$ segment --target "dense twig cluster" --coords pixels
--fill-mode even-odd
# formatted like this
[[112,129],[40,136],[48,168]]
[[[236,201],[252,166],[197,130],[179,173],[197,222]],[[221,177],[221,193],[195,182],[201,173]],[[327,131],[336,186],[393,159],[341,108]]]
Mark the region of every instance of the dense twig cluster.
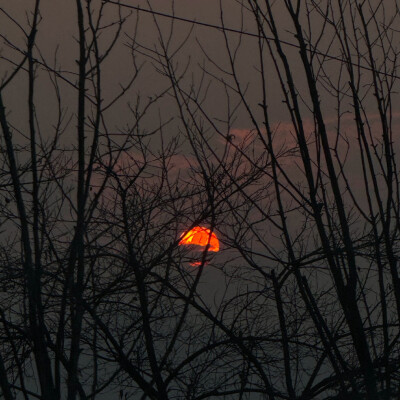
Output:
[[[0,10],[5,21],[24,35],[25,44],[0,31],[5,47],[0,60],[6,71],[0,86],[0,390],[3,399],[193,399],[391,399],[399,395],[400,278],[398,273],[400,188],[397,160],[398,100],[399,10],[395,1],[284,0],[277,2],[249,0],[234,1],[240,28],[227,27],[227,2],[219,1],[220,25],[195,22],[185,34],[178,25],[191,19],[153,9],[150,0],[145,8],[112,1],[75,0],[76,54],[67,54],[71,66],[61,66],[57,49],[50,59],[39,38],[46,21],[44,3],[35,0],[24,23],[4,6]],[[189,262],[194,254],[179,244],[181,233],[198,225],[205,226],[220,237],[221,251],[212,255],[201,253],[194,269]],[[205,42],[196,29],[212,30],[218,52]],[[149,97],[140,92],[150,83],[149,76],[161,84]],[[19,88],[20,110],[9,109],[14,88]],[[118,76],[120,57],[129,64],[129,76]],[[142,20],[155,36],[151,44],[142,34]],[[186,52],[189,42],[199,52]]]

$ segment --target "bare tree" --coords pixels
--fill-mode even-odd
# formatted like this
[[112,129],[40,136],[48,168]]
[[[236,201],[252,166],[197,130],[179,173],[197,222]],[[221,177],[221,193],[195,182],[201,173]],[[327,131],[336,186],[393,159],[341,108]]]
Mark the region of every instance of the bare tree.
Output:
[[[272,398],[326,398],[333,395],[342,398],[390,398],[397,395],[398,306],[398,178],[395,134],[397,123],[397,40],[399,16],[395,2],[304,2],[286,1],[278,3],[242,1],[242,27],[235,29],[225,24],[226,5],[220,1],[220,33],[225,44],[225,57],[211,55],[205,42],[200,39],[199,44],[207,61],[201,68],[204,74],[198,86],[183,79],[169,42],[163,41],[160,27],[160,46],[156,52],[162,72],[170,78],[183,126],[213,198],[222,197],[227,209],[221,229],[229,246],[238,250],[242,257],[241,273],[235,270],[241,288],[238,297],[227,300],[226,305],[236,303],[228,315],[233,318],[242,344],[257,343],[251,350],[257,361],[266,360],[260,353],[277,355],[275,359],[261,362],[260,369],[253,363],[254,375],[261,378],[263,369],[277,381],[264,380],[263,391]],[[244,157],[258,188],[243,187],[227,165],[228,147]],[[243,109],[248,115],[249,125],[246,129],[258,151],[248,155],[234,138],[234,121]],[[226,114],[209,110],[201,95],[210,84],[219,85],[221,92],[226,94]],[[258,55],[252,78],[243,75],[241,53],[251,40]],[[263,307],[270,316],[254,334],[255,316]],[[218,152],[208,133],[210,129],[216,137],[226,140],[225,151]],[[226,187],[236,187],[241,201],[233,201]],[[269,110],[280,108],[286,120],[277,121]],[[248,89],[252,83],[258,88],[258,95]],[[254,386],[247,380],[244,387],[250,391]],[[161,16],[155,16],[156,27]]]
[[[214,7],[220,18],[219,25],[182,18],[171,1],[171,12],[160,11],[150,0],[144,8],[115,1],[76,0],[73,9],[75,52],[50,51],[41,41],[41,31],[46,34],[47,4],[36,0],[24,19],[5,6],[0,11],[12,34],[2,34],[1,64],[5,71],[0,86],[0,197],[1,205],[0,388],[4,399],[202,399],[223,398],[316,399],[395,398],[399,393],[399,346],[400,285],[398,273],[399,187],[396,153],[399,11],[395,1],[221,1]],[[198,225],[207,226],[221,240],[221,252],[212,255],[207,245],[200,253],[180,244],[181,234]],[[20,107],[14,110],[12,93],[18,89]],[[128,76],[120,60],[130,63]],[[144,24],[152,39],[143,35]]]
[[[199,294],[203,269],[209,257],[206,252],[199,254],[200,266],[193,271],[187,268],[186,251],[178,246],[180,234],[191,226],[208,222],[214,230],[223,200],[213,205],[213,195],[206,173],[201,174],[182,154],[183,137],[166,133],[172,121],[161,116],[142,127],[143,121],[174,88],[172,84],[146,100],[136,91],[144,58],[134,46],[126,48],[131,60],[131,73],[112,96],[104,89],[107,60],[122,48],[122,32],[127,21],[132,23],[129,33],[131,43],[135,43],[139,19],[118,7],[104,3],[78,0],[75,4],[76,32],[76,63],[69,69],[60,65],[57,51],[49,57],[38,39],[46,21],[46,8],[38,0],[27,14],[26,26],[7,9],[1,9],[4,18],[25,36],[25,46],[9,35],[2,37],[7,50],[1,61],[8,69],[1,86],[2,159],[1,192],[3,291],[1,299],[2,345],[0,372],[2,395],[8,399],[26,398],[58,399],[93,398],[114,391],[115,396],[161,398],[211,396],[226,380],[234,378],[223,357],[228,355],[238,366],[246,361],[236,361],[236,347],[248,350],[218,317],[218,310],[210,309]],[[126,101],[130,122],[125,126],[113,127],[110,116],[128,96],[136,100]],[[19,110],[6,109],[7,99],[19,82],[27,83],[20,95],[26,101]],[[43,95],[47,90],[53,97],[45,106],[54,109],[54,114],[42,111]],[[72,95],[72,103],[63,99]],[[181,173],[175,163],[186,170]]]

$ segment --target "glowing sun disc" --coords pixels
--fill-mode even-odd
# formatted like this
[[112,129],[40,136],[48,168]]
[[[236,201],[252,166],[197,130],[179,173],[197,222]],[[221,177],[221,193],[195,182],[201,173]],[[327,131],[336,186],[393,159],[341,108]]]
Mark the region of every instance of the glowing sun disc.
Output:
[[181,239],[178,245],[196,245],[204,247],[209,245],[208,250],[214,252],[218,252],[220,247],[219,245],[219,241],[215,233],[210,231],[210,229],[201,226],[197,226],[187,232],[185,232],[181,235]]

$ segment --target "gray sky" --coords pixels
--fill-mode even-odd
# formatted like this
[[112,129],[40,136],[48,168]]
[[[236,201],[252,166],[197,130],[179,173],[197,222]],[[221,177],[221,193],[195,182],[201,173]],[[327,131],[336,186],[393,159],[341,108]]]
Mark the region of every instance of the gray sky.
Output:
[[[65,70],[77,72],[76,60],[78,56],[76,39],[75,3],[56,0],[43,0],[41,4],[42,20],[39,26],[37,41],[38,47],[48,63],[53,64],[55,51],[57,48],[58,66]],[[188,41],[176,58],[183,67],[190,58],[191,65],[188,75],[188,84],[192,71],[195,77],[199,77],[199,64],[205,60],[204,54],[200,49],[199,42],[210,58],[222,66],[226,66],[226,55],[223,35],[216,30],[196,25]],[[132,68],[129,49],[122,44],[129,42],[123,35],[118,46],[103,67],[105,99],[118,91],[120,83],[124,84],[129,78]],[[175,14],[180,17],[221,26],[220,1],[210,0],[195,1],[177,0],[175,4]],[[243,36],[238,65],[238,70],[243,78],[243,85],[247,80],[250,84],[248,91],[249,98],[254,98],[254,103],[259,102],[259,84],[254,79],[257,54],[256,39]],[[166,85],[165,79],[161,78],[148,61],[142,72],[141,78],[135,85],[133,92],[139,92],[144,96],[152,96]],[[159,38],[152,18],[148,13],[140,12],[138,34],[139,42],[152,48],[157,42]],[[34,2],[21,1],[3,2],[2,7],[22,26],[26,29],[26,21]],[[236,1],[222,1],[224,22],[228,28],[241,29],[242,9]],[[0,33],[18,47],[24,47],[24,37],[20,30],[2,14]],[[21,103],[21,95],[25,89],[22,76],[6,91],[8,107],[15,113]],[[213,84],[206,104],[216,117],[221,117],[218,113],[226,111],[221,106],[225,101],[219,87]],[[37,96],[41,98],[46,114],[53,103],[50,86],[43,81],[37,88]],[[179,43],[192,27],[188,23],[176,21],[174,27],[173,42]],[[149,2],[154,11],[171,14],[171,2],[163,0]],[[3,43],[0,47],[2,56],[17,62],[22,57]],[[243,30],[255,32],[254,18],[245,11],[243,17],[244,22]],[[169,32],[172,20],[161,16],[156,18],[165,33]],[[136,10],[124,28],[126,33],[132,35],[136,22]],[[116,6],[110,4],[105,10],[105,21],[113,19]],[[235,128],[245,128],[248,121],[245,115],[239,115]],[[0,62],[0,77],[12,68],[7,62]],[[125,107],[119,107],[120,115],[112,114],[118,122],[127,114]],[[72,93],[65,87],[65,95],[68,103],[73,101]],[[228,34],[232,44],[237,42],[239,35],[232,33]],[[148,9],[149,5],[145,1],[131,3]],[[219,73],[208,61],[205,67],[211,72]],[[163,109],[168,115],[173,111],[168,109],[168,104],[164,104]],[[271,84],[271,90],[278,90],[274,87],[275,79]],[[127,13],[129,9],[123,9],[123,13]],[[107,40],[103,40],[105,48]]]
[[[215,65],[223,69],[229,68],[224,38],[221,32],[212,28],[195,25],[189,38],[172,60],[179,74],[190,63],[181,85],[188,91],[194,81],[194,88],[199,86],[203,65],[206,72],[213,75],[204,75],[203,89],[210,84],[203,106],[206,113],[219,128],[224,132],[227,109],[227,98],[223,84],[217,79],[222,79],[229,84],[233,84],[233,80],[222,73]],[[43,58],[50,65],[62,70],[72,83],[76,81],[78,51],[75,3],[58,0],[41,0],[42,20],[39,26],[36,55]],[[136,42],[150,50],[160,50],[159,37],[152,15],[122,7],[123,16],[132,11],[116,46],[102,67],[103,90],[102,95],[106,104],[120,91],[120,85],[126,85],[133,73],[132,56],[129,45],[137,27]],[[107,126],[110,131],[122,130],[133,121],[127,103],[136,104],[139,95],[142,109],[148,101],[168,87],[169,81],[157,71],[159,65],[140,53],[142,49],[135,53],[138,65],[143,65],[139,77],[127,95],[105,113]],[[261,93],[262,84],[258,72],[259,58],[256,37],[227,33],[229,44],[233,50],[241,39],[237,57],[236,70],[243,89],[247,87],[246,97],[258,121],[262,124]],[[283,97],[271,59],[265,50],[268,103],[271,120],[274,127],[279,127],[275,141],[279,145],[293,146],[292,127],[285,107],[282,102]],[[23,56],[4,41],[8,40],[17,48],[24,48],[25,39],[19,27],[1,14],[0,34],[4,37],[0,49],[3,60],[0,60],[0,78],[11,72],[13,67],[9,61],[17,63]],[[221,25],[220,2],[215,0],[187,1],[175,0],[175,16],[210,24]],[[142,129],[147,130],[155,129],[160,121],[174,120],[165,130],[166,137],[173,138],[179,131],[179,113],[173,98],[167,95],[148,109],[142,123]],[[57,111],[53,88],[46,72],[38,70],[38,79],[36,89],[36,108],[43,131],[54,125]],[[26,129],[26,78],[24,74],[20,74],[5,91],[5,100],[11,123],[20,130]],[[253,15],[233,0],[222,0],[222,17],[226,27],[254,33],[256,29]],[[306,109],[310,104],[306,89],[306,82],[301,68],[296,68],[296,61],[300,65],[297,47],[284,46],[292,66],[297,87],[304,112],[305,126],[311,136],[314,128],[311,113]],[[174,21],[169,17],[156,16],[165,40],[169,34],[173,23],[171,50],[182,42],[192,27],[188,22]],[[12,2],[2,0],[0,5],[23,29],[27,29],[27,24],[34,1],[17,0]],[[70,126],[72,136],[74,135],[76,104],[76,91],[69,85],[60,81],[60,88],[67,119],[72,118]],[[328,128],[334,142],[337,128],[335,101],[321,87],[321,100]],[[240,105],[235,113],[231,128],[236,137],[243,137],[253,126],[244,107]],[[282,38],[294,43],[293,29],[288,22],[287,15],[281,2],[275,1],[274,8]],[[148,2],[123,2],[171,15],[172,11],[171,2],[164,0],[155,0]],[[341,132],[349,137],[352,144],[356,144],[353,119],[351,115],[342,120]],[[324,73],[333,78],[337,79],[339,63],[334,60],[326,61]],[[371,104],[370,117],[379,133],[379,120],[374,104],[374,97],[370,96],[367,107]],[[359,171],[359,160],[353,156],[347,163],[356,186],[358,181],[354,171]],[[105,8],[104,22],[115,20],[117,7],[110,3]],[[286,163],[287,173],[303,178],[295,162],[289,158]],[[105,51],[111,39],[112,29],[101,37],[100,51]],[[328,28],[319,46],[323,50],[328,46],[332,33]],[[318,18],[313,18],[315,38],[320,31]],[[232,108],[237,102],[237,98],[230,92]],[[328,49],[331,55],[338,55],[337,50],[334,46]],[[398,124],[398,115],[394,109],[393,125]],[[347,144],[342,141],[340,151],[345,154]],[[369,89],[369,85],[361,86],[361,93]],[[57,48],[57,61],[54,56]]]

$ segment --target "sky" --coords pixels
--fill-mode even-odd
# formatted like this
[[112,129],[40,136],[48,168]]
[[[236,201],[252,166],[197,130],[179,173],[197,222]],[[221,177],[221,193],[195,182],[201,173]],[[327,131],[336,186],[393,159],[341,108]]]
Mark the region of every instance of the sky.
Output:
[[[42,20],[39,26],[37,41],[41,53],[49,63],[53,63],[56,49],[58,65],[67,70],[76,71],[77,66],[75,62],[77,51],[75,13],[74,2],[42,0]],[[224,45],[224,38],[217,30],[197,25],[179,55],[180,64],[185,65],[190,56],[191,69],[197,78],[200,74],[199,66],[205,60],[203,49],[213,61],[224,65],[227,54],[220,50]],[[122,44],[128,42],[122,37],[109,62],[105,63],[103,70],[105,89],[104,94],[114,94],[118,89],[120,83],[128,80],[132,70],[129,49]],[[208,0],[200,1],[191,1],[177,0],[175,4],[175,14],[181,17],[216,25],[221,25],[220,1]],[[148,62],[142,72],[141,78],[135,85],[134,92],[139,92],[146,96],[152,96],[165,86],[165,82]],[[254,60],[256,53],[254,38],[244,37],[237,68],[243,78],[251,83],[254,73]],[[151,15],[139,11],[138,18],[138,39],[144,46],[154,46],[158,40],[158,35]],[[236,1],[226,1],[222,3],[223,17],[227,27],[240,30],[242,21],[241,9]],[[13,2],[7,2],[2,6],[22,26],[26,26],[26,21],[29,10],[28,4],[34,3],[20,0]],[[22,47],[25,40],[19,28],[3,17],[4,23],[0,29],[0,33],[7,38],[11,38],[13,46]],[[150,5],[154,10],[171,15],[172,11],[170,1],[159,0],[148,3],[144,1],[133,3],[148,9]],[[190,23],[182,22],[175,22],[172,41],[177,44],[187,35],[191,28]],[[217,116],[216,109],[224,100],[218,87],[213,87],[207,101],[207,105]],[[15,110],[20,98],[23,83],[20,79],[21,87],[9,89],[7,96],[11,109]],[[42,84],[37,94],[48,108],[47,99],[51,103],[51,88]],[[245,31],[254,32],[255,28],[253,18],[246,12],[243,16]],[[2,57],[10,57],[14,62],[19,59],[15,51],[7,46],[2,45]],[[158,16],[157,20],[166,34],[171,28],[171,18]],[[126,25],[125,30],[127,34],[132,33],[136,25],[136,10]],[[105,11],[105,20],[112,20],[116,6],[110,4]],[[0,78],[10,68],[6,63],[0,63]],[[236,123],[236,128],[243,128],[247,121],[243,115]],[[256,82],[252,82],[248,93],[258,94]],[[127,111],[121,107],[121,115],[114,115],[116,120],[122,120]],[[233,45],[240,37],[233,32],[229,37]],[[206,65],[209,71],[213,71],[210,61]],[[122,8],[122,12],[126,14],[131,10]],[[167,103],[162,107],[170,113]],[[66,91],[67,100],[71,98],[71,94]]]
[[[298,256],[307,255],[320,245],[313,212],[301,195],[309,195],[292,122],[289,117],[278,74],[284,67],[279,63],[276,71],[271,54],[264,46],[265,82],[260,77],[260,63],[254,16],[237,0],[177,0],[173,3],[167,0],[132,1],[125,0],[120,3],[154,10],[158,15],[122,6],[121,15],[128,18],[114,48],[104,61],[101,68],[103,105],[107,107],[103,114],[102,129],[118,141],[135,126],[135,113],[143,114],[136,128],[140,135],[150,135],[145,140],[152,158],[157,158],[161,151],[179,137],[178,155],[172,159],[171,176],[190,188],[197,184],[206,186],[196,156],[208,167],[209,176],[228,192],[237,184],[218,175],[218,158],[231,165],[239,178],[245,175],[247,163],[232,150],[237,147],[259,167],[267,158],[264,144],[256,139],[255,125],[259,124],[260,134],[266,136],[261,102],[265,84],[271,126],[274,133],[274,149],[282,153],[280,165],[293,187],[280,175],[286,218]],[[221,241],[221,249],[206,268],[198,291],[212,308],[225,295],[224,288],[230,284],[230,277],[244,276],[247,282],[263,285],[265,280],[258,281],[256,268],[240,269],[247,263],[228,247],[236,240],[252,251],[257,266],[268,270],[280,263],[273,258],[281,256],[283,269],[288,258],[269,165],[258,169],[265,175],[243,192],[257,199],[251,204],[233,196],[243,220],[231,213],[220,216],[221,225],[216,228]],[[363,217],[357,208],[366,210],[368,189],[361,178],[362,167],[352,108],[353,99],[349,94],[347,73],[334,58],[340,56],[339,42],[332,27],[325,27],[314,8],[309,21],[304,17],[304,26],[312,25],[313,41],[322,52],[315,57],[315,70],[320,80],[320,98],[329,140],[342,193],[355,240],[364,234],[362,229]],[[53,74],[38,67],[35,91],[35,108],[43,141],[52,137],[58,116],[57,89],[60,93],[65,145],[73,150],[76,142],[77,91],[78,51],[75,1],[42,0],[35,52],[37,59],[65,77],[55,82]],[[331,211],[337,225],[332,228],[330,240],[341,242],[340,229],[323,158],[320,151],[307,83],[297,47],[288,45],[296,40],[281,0],[276,0],[273,5],[279,30],[295,82],[314,171],[318,172],[318,195],[327,194],[325,212]],[[0,82],[7,77],[22,58],[26,40],[23,31],[27,31],[34,0],[0,0]],[[360,97],[365,107],[365,119],[371,142],[375,141],[376,159],[381,155],[381,124],[367,66],[368,60],[363,43],[364,38],[357,27],[353,45],[360,43],[359,54],[353,49],[354,61],[363,67],[357,70]],[[26,75],[22,73],[4,89],[4,100],[16,144],[22,145],[28,142]],[[179,107],[163,70],[166,61],[159,57],[163,45],[167,45],[171,62],[183,91],[199,98],[200,108],[192,103]],[[396,139],[400,125],[399,92],[393,91],[390,123],[395,154],[400,150]],[[144,155],[137,151],[121,157],[114,170],[130,167],[130,161],[138,169],[144,162]],[[104,54],[112,42],[118,26],[111,26],[101,31],[99,52]],[[379,69],[383,60],[389,66],[398,62],[380,51],[379,39],[372,28],[372,38],[376,44],[374,58]],[[111,24],[118,16],[118,6],[109,2],[104,8],[103,25]],[[210,200],[204,190],[185,210],[202,206]],[[174,225],[163,237],[164,241],[178,239],[183,227]],[[250,34],[241,35],[232,31],[224,36],[220,30],[202,24],[222,26]],[[112,101],[126,87],[138,69],[138,77],[122,98]],[[236,78],[240,84],[249,109],[243,103],[235,90]],[[203,145],[204,154],[197,155],[189,140]],[[384,165],[377,174],[384,195]],[[229,55],[234,56],[235,76],[229,73]],[[318,291],[326,281],[332,290],[332,280],[316,281]],[[344,169],[348,180],[344,178],[338,160],[346,161]],[[171,18],[172,15],[197,22],[194,24]],[[87,100],[89,121],[94,109]],[[101,2],[93,1],[95,16]],[[393,54],[397,52],[397,42],[393,40]],[[93,88],[88,84],[88,96],[93,95]],[[388,8],[384,11],[389,19],[392,10]],[[150,171],[158,178],[157,166]],[[338,111],[339,99],[343,107]],[[94,174],[94,185],[99,177]],[[327,270],[325,259],[321,263]],[[337,93],[332,88],[341,87]],[[395,25],[393,32],[400,32]]]
[[[155,18],[165,38],[172,32],[170,44],[171,52],[184,41],[180,51],[172,57],[178,73],[187,69],[181,85],[187,90],[202,86],[200,93],[204,98],[203,111],[224,135],[229,128],[237,141],[245,136],[255,127],[243,105],[237,107],[229,127],[225,122],[228,112],[228,92],[231,110],[237,103],[237,97],[223,85],[233,85],[233,79],[223,72],[229,67],[224,37],[219,30],[158,15]],[[105,105],[129,82],[134,70],[132,59],[132,39],[136,31],[135,58],[141,69],[139,76],[125,98],[105,112],[107,127],[112,132],[123,131],[132,121],[132,113],[128,106],[139,103],[140,111],[157,95],[168,87],[169,81],[160,72],[160,65],[150,57],[154,49],[160,50],[159,34],[152,14],[122,6],[122,15],[126,16],[131,13],[117,44],[102,67],[103,90],[102,95]],[[78,51],[75,3],[58,0],[41,0],[41,19],[37,35],[37,54],[51,66],[66,72],[72,83],[76,81]],[[177,0],[173,3],[165,0],[123,2],[168,15],[173,15],[202,23],[221,26],[222,20],[226,27],[252,33],[256,32],[254,17],[239,1],[225,0],[218,1],[212,0],[193,1]],[[2,14],[0,54],[3,58],[0,64],[0,80],[23,58],[18,49],[23,48],[25,40],[22,29],[27,29],[27,24],[34,1],[16,0],[12,2],[0,1],[2,8],[14,21]],[[262,98],[262,85],[258,72],[259,59],[256,38],[231,32],[227,36],[230,48],[234,49],[241,39],[235,66],[242,88],[246,88],[246,97],[258,123],[262,124],[262,109],[259,105]],[[265,50],[264,60],[267,72],[268,107],[277,145],[290,148],[295,145],[291,123],[286,109],[283,105],[284,98],[271,59]],[[164,122],[171,120],[164,131],[165,138],[175,138],[181,131],[176,103],[171,96],[164,96],[160,100],[151,105],[142,120],[141,127],[146,131],[151,131]],[[56,122],[57,111],[53,86],[47,74],[39,70],[35,96],[37,100],[36,109],[44,131],[50,131]],[[23,130],[27,128],[26,99],[26,79],[22,73],[4,91],[6,107],[15,129]],[[294,77],[300,97],[307,133],[312,137],[314,126],[312,113],[307,110],[310,104],[306,91],[306,84],[302,70],[294,68]],[[338,127],[335,98],[328,94],[329,89],[321,88],[323,109],[333,145],[336,139]],[[66,121],[76,114],[76,95],[70,84],[60,81],[61,98]],[[293,27],[289,24],[287,14],[278,2],[273,6],[283,39],[294,42]],[[356,143],[354,124],[350,115],[342,118],[340,133],[349,139],[340,142],[340,151],[345,157],[348,143]],[[366,110],[374,126],[373,131],[379,130],[379,119],[372,95],[368,95],[365,100]],[[334,79],[338,78],[338,61],[328,60],[320,72]],[[331,32],[328,28],[318,45],[323,49],[329,48],[329,54],[335,56],[339,54],[335,46],[330,46]],[[104,23],[115,21],[117,9],[116,4],[108,4],[104,9]],[[100,51],[105,51],[110,42],[115,28],[102,33]],[[285,46],[289,60],[294,66],[299,61],[297,47]],[[224,138],[216,134],[209,125],[207,131],[217,148],[224,142]],[[294,159],[288,158],[286,164],[289,173],[295,176],[298,171]],[[359,160],[355,157],[348,159],[349,170],[359,168]],[[314,19],[315,36],[322,31],[317,18]],[[393,109],[393,126],[397,126],[399,113]],[[361,94],[371,91],[370,87],[361,83]],[[154,139],[154,147],[160,146],[160,142]],[[389,17],[391,10],[387,7],[386,13]],[[74,121],[70,125],[73,136]],[[99,2],[94,2],[94,8],[98,7]]]
[[[165,0],[123,2],[162,14],[154,17],[148,12],[121,7],[122,16],[129,16],[115,47],[102,66],[102,96],[106,105],[128,83],[134,72],[132,57],[132,40],[135,40],[135,61],[141,69],[138,77],[126,96],[105,112],[105,123],[110,132],[125,131],[132,123],[132,105],[138,104],[139,112],[150,104],[141,121],[143,132],[155,130],[163,123],[167,123],[162,133],[167,141],[185,134],[179,119],[179,111],[173,97],[166,95],[153,104],[152,100],[171,83],[160,71],[160,65],[152,52],[161,48],[157,23],[165,40],[171,33],[170,54],[182,44],[179,51],[172,58],[178,74],[186,70],[181,82],[186,91],[202,86],[199,97],[204,97],[203,111],[221,133],[216,134],[214,127],[205,121],[205,131],[217,152],[223,153],[226,142],[224,136],[229,130],[237,144],[251,133],[254,126],[244,105],[238,105],[229,126],[226,122],[227,115],[238,103],[238,97],[225,87],[235,84],[233,78],[225,73],[229,66],[225,40],[220,30],[170,18],[171,15],[201,23],[227,27],[231,29],[252,33],[256,32],[254,16],[237,1],[227,0],[218,1],[212,0],[193,1],[177,0],[173,3]],[[75,3],[58,0],[41,0],[41,18],[37,35],[37,55],[51,66],[64,72],[72,84],[76,81],[78,47]],[[246,88],[246,99],[257,121],[263,130],[262,108],[258,105],[262,98],[262,84],[258,71],[259,59],[256,37],[229,32],[226,37],[232,50],[240,43],[237,51],[235,67],[242,89]],[[34,1],[0,2],[2,8],[14,21],[3,14],[0,30],[4,42],[0,46],[0,78],[5,77],[22,58],[19,48],[23,48],[25,40],[22,29],[27,29],[27,24]],[[278,149],[289,149],[296,146],[292,125],[283,102],[284,98],[270,57],[265,50],[264,60],[266,67],[268,102],[271,124],[275,132],[275,144]],[[50,76],[39,69],[35,94],[38,117],[43,132],[51,132],[57,121],[57,104]],[[4,92],[6,107],[15,130],[23,131],[27,128],[26,79],[21,73]],[[356,155],[348,156],[348,145],[357,146],[353,118],[351,114],[341,117],[340,134],[347,139],[338,141],[339,155],[346,157],[352,187],[359,185],[360,161]],[[59,80],[65,122],[69,121],[64,139],[67,143],[75,140],[74,134],[76,107],[76,93],[69,84]],[[312,142],[314,122],[308,109],[310,102],[306,94],[306,83],[302,70],[294,68],[294,76],[304,112],[304,125]],[[336,142],[338,128],[335,99],[328,94],[321,99],[332,145]],[[283,8],[275,1],[274,8],[283,39],[293,44],[293,29]],[[304,178],[299,160],[290,156],[281,161],[287,174],[300,184]],[[193,153],[186,143],[175,163],[178,168],[193,162]],[[369,115],[372,131],[379,132],[379,116],[373,108],[373,96],[367,96],[367,107],[372,104]],[[328,59],[322,72],[336,79],[338,75],[338,61]],[[107,4],[104,9],[104,24],[115,21],[117,9],[116,4]],[[110,44],[115,27],[101,34],[100,53]],[[297,47],[285,46],[289,62],[295,66],[299,60]],[[329,30],[321,40],[320,49],[328,48],[332,34]],[[151,144],[155,150],[161,147],[160,137],[153,136]],[[399,114],[393,109],[392,125],[397,126]],[[337,55],[336,46],[330,46],[328,54]],[[320,33],[321,29],[315,17],[315,32]],[[311,154],[316,157],[314,147],[310,146]],[[98,9],[99,2],[94,2],[94,10]],[[361,190],[355,192],[364,198],[364,194]],[[362,86],[361,91],[370,89]]]

